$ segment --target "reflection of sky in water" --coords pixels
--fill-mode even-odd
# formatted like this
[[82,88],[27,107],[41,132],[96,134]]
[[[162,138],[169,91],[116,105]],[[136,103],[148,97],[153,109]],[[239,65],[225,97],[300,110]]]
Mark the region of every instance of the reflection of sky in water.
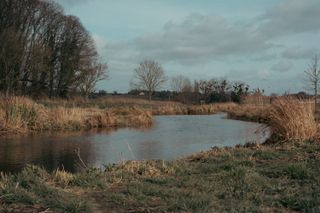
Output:
[[26,163],[30,163],[39,164],[51,170],[63,165],[68,171],[76,171],[74,150],[79,148],[81,153],[81,158],[90,165],[99,166],[111,163],[116,163],[123,160],[163,159],[168,160],[179,158],[197,152],[207,150],[214,146],[233,146],[237,144],[243,144],[247,142],[263,142],[267,136],[261,132],[255,133],[262,126],[255,123],[223,119],[223,115],[214,115],[210,116],[161,116],[155,117],[155,124],[151,129],[145,130],[138,130],[125,128],[112,132],[92,132],[63,135],[47,135],[14,139],[0,139],[0,170],[9,170],[13,171],[18,170]]

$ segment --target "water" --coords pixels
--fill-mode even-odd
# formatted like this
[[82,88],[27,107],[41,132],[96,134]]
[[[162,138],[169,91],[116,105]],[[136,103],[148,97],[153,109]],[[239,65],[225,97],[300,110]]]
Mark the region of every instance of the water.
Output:
[[155,125],[149,129],[140,130],[127,128],[110,131],[93,131],[77,133],[61,134],[44,134],[31,136],[4,138],[0,138],[0,171],[11,172],[15,172],[19,171],[27,164],[33,164],[41,166],[51,171],[57,168],[63,168],[68,171],[75,172],[79,170],[79,165],[82,165],[81,160],[87,165],[101,167],[101,166],[126,160],[160,159],[167,160],[178,159],[196,152],[207,150],[215,146],[233,146],[237,144],[243,144],[247,142],[256,142],[261,143],[268,137],[266,133],[256,130],[262,130],[261,125],[256,123],[239,121],[224,119],[225,115],[219,114],[220,115],[200,116],[159,116],[155,117]]

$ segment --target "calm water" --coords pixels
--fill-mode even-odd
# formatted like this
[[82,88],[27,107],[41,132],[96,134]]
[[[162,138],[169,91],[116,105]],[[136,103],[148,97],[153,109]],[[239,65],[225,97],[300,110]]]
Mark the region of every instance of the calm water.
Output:
[[153,127],[145,130],[129,129],[129,128],[110,131],[101,131],[64,134],[50,134],[22,137],[0,138],[0,171],[8,171],[15,172],[20,170],[27,164],[34,164],[42,166],[49,170],[53,170],[57,168],[63,168],[69,171],[74,172],[78,171],[79,158],[77,157],[76,150],[78,150],[83,161],[90,166],[101,166],[126,160],[161,159],[167,160],[176,159],[197,152],[207,150],[214,146],[233,146],[237,144],[243,144],[247,142],[263,142],[266,138],[268,134],[256,130],[262,130],[261,125],[256,123],[239,121],[224,119],[224,115],[203,116],[163,116],[155,117],[155,123]]

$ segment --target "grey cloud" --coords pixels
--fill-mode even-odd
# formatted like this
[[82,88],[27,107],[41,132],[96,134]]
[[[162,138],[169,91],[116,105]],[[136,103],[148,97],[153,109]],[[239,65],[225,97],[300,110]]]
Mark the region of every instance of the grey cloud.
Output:
[[[184,65],[197,65],[215,60],[225,60],[230,57],[245,58],[249,58],[255,61],[264,61],[273,60],[275,55],[267,51],[271,49],[280,48],[275,42],[275,38],[285,35],[290,35],[302,32],[314,32],[320,30],[320,0],[284,0],[279,4],[265,12],[261,19],[257,19],[257,23],[244,25],[231,23],[222,17],[218,16],[194,14],[187,17],[181,22],[169,22],[158,32],[146,34],[129,41],[110,44],[108,48],[109,58],[117,60],[136,61],[145,58],[152,58],[164,63],[176,63]],[[282,56],[286,58],[295,58],[298,53],[292,54],[284,52]]]
[[295,59],[293,60],[302,59],[310,59],[316,54],[320,51],[319,50],[315,48],[307,48],[295,47],[291,47],[293,48],[289,48],[284,51],[283,50],[282,57],[289,59]]
[[[311,33],[320,31],[320,1],[316,0],[285,0],[281,3],[265,12],[262,18],[254,20],[256,22],[248,25],[235,24],[219,16],[205,15],[193,15],[186,17],[182,22],[169,22],[158,32],[145,34],[131,40],[114,42],[108,41],[104,51],[106,57],[112,73],[117,73],[116,75],[130,76],[137,63],[145,58],[150,59],[154,59],[164,64],[165,67],[178,66],[181,73],[191,69],[195,76],[204,76],[207,72],[209,76],[215,75],[203,70],[202,66],[209,64],[213,61],[218,60],[230,65],[233,61],[242,59],[249,64],[242,66],[237,65],[236,69],[225,73],[229,78],[242,80],[258,87],[262,83],[265,89],[268,84],[272,89],[280,85],[283,80],[277,80],[279,73],[291,70],[289,77],[295,82],[297,78],[291,77],[293,73],[297,71],[293,69],[297,63],[287,59],[309,59],[317,52],[317,48],[294,47],[296,40],[289,36],[301,33]],[[310,46],[310,42],[306,40],[301,43]],[[303,38],[309,39],[310,34],[304,34]],[[277,45],[276,42],[283,44],[283,46]],[[269,63],[275,63],[272,67]],[[284,85],[282,89],[287,89]],[[267,61],[266,63],[256,64]],[[203,73],[199,74],[201,69]],[[193,67],[190,65],[197,65]]]
[[266,37],[275,37],[307,32],[318,32],[320,29],[320,21],[319,23],[320,15],[320,0],[284,0],[279,4],[272,8],[266,11],[266,12],[261,18],[263,23],[257,28],[257,32]]
[[162,32],[145,35],[135,39],[129,46],[139,52],[141,57],[151,57],[164,62],[175,62],[188,65],[201,63],[219,59],[225,59],[225,57],[234,56],[245,56],[266,50],[272,47],[272,44],[255,35],[250,28],[242,26],[236,26],[229,23],[221,17],[215,16],[191,15],[186,18],[182,23],[175,23],[171,22],[166,24],[162,30]]
[[258,56],[254,56],[252,59],[255,61],[261,62],[266,61],[270,61],[276,58],[277,56],[276,54],[272,54],[266,53],[267,54],[262,54]]
[[278,63],[274,64],[271,68],[272,70],[280,72],[284,72],[288,71],[293,67],[293,63],[289,61],[279,61]]

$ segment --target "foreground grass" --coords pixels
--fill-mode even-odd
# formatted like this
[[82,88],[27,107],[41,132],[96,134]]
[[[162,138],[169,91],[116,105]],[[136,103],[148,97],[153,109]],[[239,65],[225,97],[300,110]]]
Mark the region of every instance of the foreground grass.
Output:
[[185,159],[169,162],[161,161],[128,162],[117,165],[108,166],[105,171],[93,169],[77,174],[72,174],[62,171],[57,171],[51,174],[37,167],[29,166],[20,173],[15,175],[1,175],[0,184],[0,212],[21,211],[25,210],[63,212],[225,212],[293,212],[297,211],[320,212],[320,147],[318,142],[304,142],[278,145],[261,145],[241,146],[234,148],[213,149],[207,152],[196,154]]

